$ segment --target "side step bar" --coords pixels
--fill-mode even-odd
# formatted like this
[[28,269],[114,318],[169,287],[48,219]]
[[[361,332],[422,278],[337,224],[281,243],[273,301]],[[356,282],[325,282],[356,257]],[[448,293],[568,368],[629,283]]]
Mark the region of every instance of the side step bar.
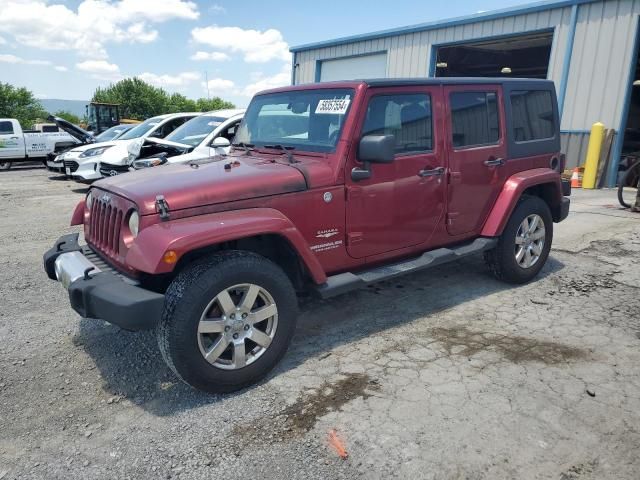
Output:
[[316,287],[316,290],[322,298],[329,298],[378,282],[391,279],[402,275],[419,271],[457,260],[464,257],[492,249],[497,245],[497,238],[480,237],[469,243],[450,248],[441,248],[424,253],[419,257],[354,273],[346,272],[328,277],[327,282]]

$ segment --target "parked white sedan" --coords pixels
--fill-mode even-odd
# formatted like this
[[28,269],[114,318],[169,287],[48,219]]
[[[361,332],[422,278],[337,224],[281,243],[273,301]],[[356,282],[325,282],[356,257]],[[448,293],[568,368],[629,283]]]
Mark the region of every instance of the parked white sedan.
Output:
[[[128,146],[137,139],[152,137],[163,138],[189,120],[201,114],[197,112],[160,115],[149,119],[132,128],[114,141],[95,143],[76,148],[62,154],[58,159],[64,161],[65,173],[77,180],[89,181],[124,172],[129,170]],[[101,162],[107,162],[108,170],[101,169]]]
[[135,169],[157,166],[166,163],[185,163],[193,160],[211,157],[220,154],[228,153],[231,141],[244,115],[244,110],[238,109],[229,109],[208,112],[190,120],[163,139],[149,137],[144,139],[140,139],[129,145],[129,159]]

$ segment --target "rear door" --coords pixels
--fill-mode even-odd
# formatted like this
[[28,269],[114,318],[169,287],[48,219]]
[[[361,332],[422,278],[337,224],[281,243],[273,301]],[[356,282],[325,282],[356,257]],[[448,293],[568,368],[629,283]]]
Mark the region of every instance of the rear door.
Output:
[[444,92],[448,121],[448,130],[446,142],[449,159],[449,177],[447,225],[449,235],[460,235],[478,231],[484,223],[504,184],[506,153],[505,126],[502,89],[500,85],[484,85],[478,86],[460,85],[444,87]]
[[21,131],[13,121],[9,120],[0,120],[0,158],[23,158],[25,155],[24,137]]
[[441,130],[443,111],[440,87],[417,86],[413,88],[383,88],[369,89],[358,121],[356,145],[364,135],[394,135],[396,144],[394,162],[386,164],[370,164],[371,177],[363,180],[352,180],[351,168],[364,166],[358,159],[357,148],[352,149],[346,173],[347,197],[346,217],[347,229],[347,251],[351,257],[360,258],[377,255],[428,242],[444,215],[446,176]]

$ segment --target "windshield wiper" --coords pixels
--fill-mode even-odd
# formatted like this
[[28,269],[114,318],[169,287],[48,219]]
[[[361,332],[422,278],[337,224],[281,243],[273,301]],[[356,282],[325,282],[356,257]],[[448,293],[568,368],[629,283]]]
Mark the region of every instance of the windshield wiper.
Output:
[[250,151],[256,146],[253,144],[251,144],[243,142],[238,142],[240,143],[232,143],[232,147],[240,148],[244,149],[246,155],[250,157]]
[[263,146],[264,148],[281,150],[282,151],[287,154],[287,156],[289,163],[298,163],[298,161],[293,158],[292,150],[295,150],[295,147],[289,146],[285,146],[281,144],[275,144],[271,145],[265,145]]

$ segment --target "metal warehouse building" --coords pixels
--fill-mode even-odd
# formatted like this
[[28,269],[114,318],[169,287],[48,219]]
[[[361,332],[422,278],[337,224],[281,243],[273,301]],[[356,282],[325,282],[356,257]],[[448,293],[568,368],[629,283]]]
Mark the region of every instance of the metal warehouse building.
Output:
[[501,76],[547,78],[555,82],[561,116],[562,144],[569,168],[583,163],[591,125],[598,120],[616,132],[609,171],[609,183],[615,182],[619,159],[624,153],[640,151],[640,80],[640,69],[638,63],[638,20],[640,13],[640,0],[562,0],[541,2],[520,7],[482,13],[470,16],[324,41],[292,48],[293,59],[292,84],[360,78],[447,76]]

